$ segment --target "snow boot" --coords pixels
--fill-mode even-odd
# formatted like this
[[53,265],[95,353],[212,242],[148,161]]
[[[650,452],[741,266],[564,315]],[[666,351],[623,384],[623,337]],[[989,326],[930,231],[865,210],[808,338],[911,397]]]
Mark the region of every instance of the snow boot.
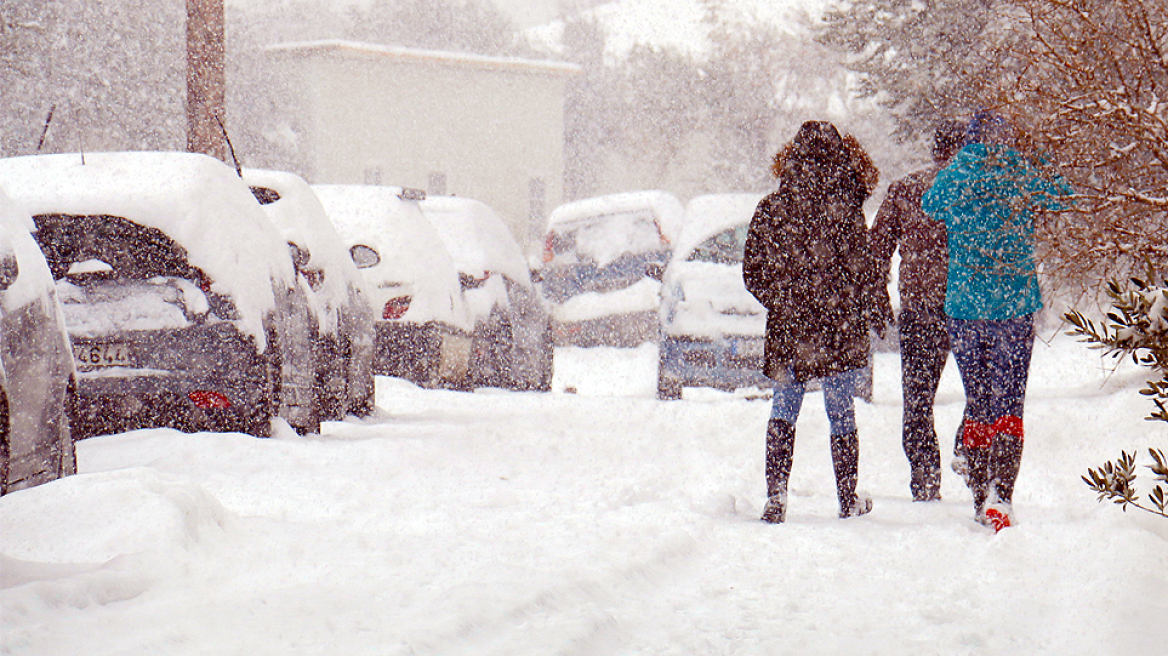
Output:
[[911,472],[910,488],[914,502],[932,502],[941,500],[940,485],[941,472],[939,467],[914,467]]
[[968,469],[967,482],[972,494],[975,510],[975,517],[980,521],[983,516],[987,498],[990,474],[991,448],[995,432],[993,425],[966,419],[963,423],[962,441]]
[[785,519],[787,500],[787,487],[792,463],[795,432],[795,427],[788,422],[780,419],[770,419],[767,426],[765,471],[768,499],[761,518],[766,523],[782,523]]
[[905,424],[903,431],[902,445],[910,463],[910,489],[914,501],[923,502],[940,500],[941,465],[935,430],[932,426],[918,421],[914,421]]
[[987,502],[984,510],[982,523],[993,528],[997,532],[1014,524],[1014,516],[1012,506],[1012,494],[1019,470],[1023,444],[1022,419],[1012,416],[1006,416],[995,422],[994,427],[998,431],[989,450],[989,480],[987,486]]
[[1013,526],[1013,512],[1011,503],[999,502],[991,502],[986,505],[982,514],[978,516],[977,520],[982,524],[995,530],[995,532],[1000,532],[1002,529]]
[[968,477],[968,484],[973,497],[975,512],[979,518],[983,513],[988,494],[990,451],[988,447],[977,448],[973,447],[967,447]]
[[859,446],[857,432],[853,431],[846,434],[831,436],[830,444],[837,487],[837,493],[840,509],[839,518],[848,518],[866,514],[872,510],[871,498],[858,498],[856,492],[858,473]]
[[993,495],[992,501],[1000,502],[1008,504],[1012,503],[1012,495],[1019,470],[1023,446],[1022,423],[1019,417],[1006,416],[994,424],[1002,430],[995,436],[990,455],[990,479],[992,487],[988,492]]
[[969,467],[967,451],[963,442],[964,422],[959,424],[955,438],[954,447],[954,455],[950,465],[953,472],[960,476],[964,484],[968,487],[970,486]]

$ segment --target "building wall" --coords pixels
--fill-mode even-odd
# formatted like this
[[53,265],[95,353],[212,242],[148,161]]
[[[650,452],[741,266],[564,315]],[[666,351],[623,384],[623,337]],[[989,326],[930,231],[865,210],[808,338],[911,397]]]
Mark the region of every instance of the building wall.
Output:
[[271,54],[282,75],[304,93],[299,100],[309,129],[304,142],[312,167],[312,183],[362,183],[412,187],[480,200],[488,204],[506,221],[525,250],[540,237],[547,213],[563,200],[563,109],[566,78],[576,72],[573,66],[511,59],[469,56],[338,42],[273,47]]

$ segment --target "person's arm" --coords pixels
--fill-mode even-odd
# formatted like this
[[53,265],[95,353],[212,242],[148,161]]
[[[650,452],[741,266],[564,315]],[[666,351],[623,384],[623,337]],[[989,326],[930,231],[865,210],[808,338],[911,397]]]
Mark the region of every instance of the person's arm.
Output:
[[784,230],[783,215],[776,196],[771,195],[761,201],[752,220],[746,244],[743,265],[743,279],[747,289],[770,312],[782,317],[795,310],[794,294],[795,281],[800,275],[800,269],[792,255],[794,251],[790,241],[791,237]]
[[873,225],[868,231],[868,244],[878,277],[886,287],[890,278],[892,256],[899,244],[903,231],[903,221],[905,214],[903,202],[903,183],[899,181],[891,185],[879,209]]
[[960,175],[952,164],[937,173],[931,186],[923,195],[921,201],[921,208],[930,219],[945,222],[945,212],[953,203],[953,197]]
[[773,305],[773,272],[769,256],[772,249],[769,246],[765,227],[771,223],[771,213],[775,211],[769,195],[758,204],[750,224],[743,261],[743,279],[746,289],[769,311]]

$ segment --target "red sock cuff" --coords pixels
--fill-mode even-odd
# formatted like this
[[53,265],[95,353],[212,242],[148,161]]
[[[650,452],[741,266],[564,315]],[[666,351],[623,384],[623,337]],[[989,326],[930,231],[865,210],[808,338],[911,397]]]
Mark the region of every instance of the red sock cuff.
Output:
[[994,433],[1003,433],[1017,438],[1021,440],[1024,434],[1022,417],[1007,415],[1000,418],[993,424]]
[[995,425],[985,424],[968,419],[964,421],[962,436],[963,445],[968,448],[988,448],[992,443],[993,436],[998,432],[995,428]]

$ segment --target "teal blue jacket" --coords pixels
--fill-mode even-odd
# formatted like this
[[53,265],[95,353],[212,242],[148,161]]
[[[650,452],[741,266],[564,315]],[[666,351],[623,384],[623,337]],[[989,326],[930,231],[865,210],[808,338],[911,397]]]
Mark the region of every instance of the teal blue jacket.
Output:
[[949,258],[945,313],[956,319],[1008,319],[1035,312],[1042,307],[1034,256],[1034,212],[1039,209],[1056,210],[1062,207],[1060,198],[1070,194],[1070,189],[1060,178],[1035,166],[1014,149],[1004,145],[975,143],[965,146],[936,177],[932,187],[922,197],[922,209],[934,219],[946,223]]

